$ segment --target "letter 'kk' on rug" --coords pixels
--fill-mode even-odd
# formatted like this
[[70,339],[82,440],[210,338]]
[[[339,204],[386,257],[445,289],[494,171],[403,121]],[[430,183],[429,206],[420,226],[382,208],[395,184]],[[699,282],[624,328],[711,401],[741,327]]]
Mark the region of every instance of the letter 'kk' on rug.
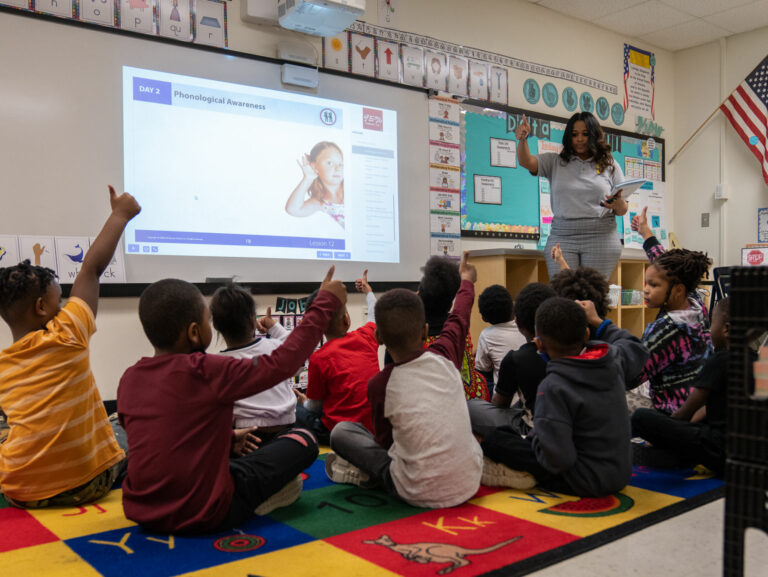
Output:
[[357,576],[374,577],[450,575],[454,577],[522,575],[596,547],[720,497],[723,492],[723,481],[693,469],[655,469],[636,465],[630,486],[616,494],[597,499],[581,499],[536,488],[526,491],[481,487],[475,497],[460,507],[432,510],[413,508],[380,491],[332,483],[325,477],[323,455],[304,474],[304,490],[298,502],[225,532],[203,536],[184,536],[147,533],[124,517],[119,488],[98,503],[72,509],[22,510],[11,507],[0,496],[0,566],[4,576],[148,577],[191,576],[262,577]]

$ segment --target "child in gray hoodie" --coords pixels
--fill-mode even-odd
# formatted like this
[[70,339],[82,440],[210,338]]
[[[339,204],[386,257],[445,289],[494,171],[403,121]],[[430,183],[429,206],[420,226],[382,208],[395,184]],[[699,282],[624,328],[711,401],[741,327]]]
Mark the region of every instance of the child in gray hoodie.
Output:
[[[648,351],[636,337],[598,316],[592,301],[575,301],[555,296],[541,304],[536,314],[536,342],[539,352],[547,362],[547,374],[538,388],[533,430],[525,439],[510,430],[497,429],[483,439],[481,446],[486,457],[482,483],[493,486],[516,486],[521,470],[532,474],[541,486],[550,490],[585,497],[596,497],[619,491],[629,482],[632,472],[630,439],[631,435],[625,395],[625,382],[632,382],[642,370],[648,357]],[[596,341],[589,341],[589,325],[595,328]]]

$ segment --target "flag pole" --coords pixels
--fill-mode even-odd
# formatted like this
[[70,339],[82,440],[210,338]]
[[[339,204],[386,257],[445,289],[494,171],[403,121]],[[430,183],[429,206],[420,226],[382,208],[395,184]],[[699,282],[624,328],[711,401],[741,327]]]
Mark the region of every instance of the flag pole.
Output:
[[712,118],[720,109],[720,108],[728,99],[727,97],[707,118],[683,144],[678,150],[670,159],[667,164],[671,164],[675,159],[685,148],[701,130]]

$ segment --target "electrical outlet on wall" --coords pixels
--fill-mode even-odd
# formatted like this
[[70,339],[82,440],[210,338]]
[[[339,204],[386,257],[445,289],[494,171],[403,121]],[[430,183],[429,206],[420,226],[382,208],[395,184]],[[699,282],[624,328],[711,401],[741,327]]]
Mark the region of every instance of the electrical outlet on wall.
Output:
[[710,213],[701,213],[701,228],[705,228],[709,227],[710,215]]

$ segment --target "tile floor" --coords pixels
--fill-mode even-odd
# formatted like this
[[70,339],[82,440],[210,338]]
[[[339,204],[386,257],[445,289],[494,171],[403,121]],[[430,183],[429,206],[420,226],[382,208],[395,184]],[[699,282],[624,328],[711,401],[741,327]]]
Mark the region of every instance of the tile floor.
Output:
[[[530,574],[533,577],[614,577],[629,576],[650,577],[722,577],[724,500],[721,499],[650,527],[586,553]],[[745,577],[768,577],[768,534],[756,529],[749,529],[746,534]]]

